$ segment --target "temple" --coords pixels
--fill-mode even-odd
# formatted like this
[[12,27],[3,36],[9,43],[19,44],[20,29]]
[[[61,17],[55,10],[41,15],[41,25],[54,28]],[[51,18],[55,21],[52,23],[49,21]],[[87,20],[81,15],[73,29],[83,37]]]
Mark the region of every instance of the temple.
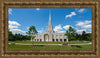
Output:
[[68,40],[67,36],[63,35],[66,33],[55,33],[53,29],[53,26],[51,24],[51,11],[49,11],[49,25],[47,26],[47,30],[43,33],[35,35],[35,38],[32,40],[31,38],[31,41],[37,41],[44,42],[44,41],[47,42],[68,42]]

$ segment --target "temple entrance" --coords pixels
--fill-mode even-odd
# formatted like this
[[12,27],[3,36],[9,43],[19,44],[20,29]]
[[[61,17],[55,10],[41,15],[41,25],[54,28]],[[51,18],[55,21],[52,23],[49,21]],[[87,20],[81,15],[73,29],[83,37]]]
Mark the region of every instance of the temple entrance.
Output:
[[44,36],[44,41],[49,41],[49,36],[50,35],[46,34]]

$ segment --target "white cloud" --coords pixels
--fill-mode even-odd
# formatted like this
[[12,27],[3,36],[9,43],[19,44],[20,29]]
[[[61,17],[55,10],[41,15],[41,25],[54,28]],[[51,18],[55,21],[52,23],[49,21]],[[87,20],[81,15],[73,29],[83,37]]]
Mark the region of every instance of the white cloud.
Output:
[[62,30],[62,28],[60,24],[56,26],[55,26],[54,30],[55,32],[58,31]]
[[36,8],[36,10],[41,10],[38,8]]
[[60,24],[56,26],[55,25],[54,31],[57,33],[65,33],[64,29],[63,31],[62,29],[63,29],[61,25]]
[[14,34],[19,33],[25,33],[25,31],[23,31],[17,28],[20,26],[21,26],[18,22],[14,21],[9,21],[9,27],[10,31]]
[[68,30],[70,25],[67,25],[63,27],[64,29]]
[[18,22],[14,21],[9,21],[9,25],[14,25],[21,26]]
[[85,29],[91,28],[91,21],[85,20],[87,21],[79,22],[75,25]]
[[66,18],[71,17],[77,14],[75,12],[71,12],[71,14],[67,15],[66,14]]
[[40,30],[36,32],[41,33],[44,32],[42,31],[44,30]]
[[10,7],[8,10],[8,13],[12,15],[12,9]]
[[88,24],[92,22],[87,20],[86,19],[85,24]]
[[13,34],[20,33],[26,33],[26,32],[19,29],[10,29],[10,32],[11,30]]
[[19,28],[18,27],[18,26],[9,25],[9,29]]
[[79,30],[75,31],[79,34],[82,34],[83,31],[86,31],[86,29],[81,29],[83,30]]
[[83,26],[84,24],[84,22],[79,22],[75,25],[79,26]]
[[17,26],[21,26],[18,22],[14,21],[8,21],[9,25],[9,29],[14,29],[19,27]]
[[86,29],[83,29],[75,31],[79,34],[82,34],[83,30],[84,31],[87,33],[92,33],[90,32],[92,31],[88,32],[87,31]]
[[56,33],[65,33],[67,31],[59,31]]
[[83,9],[79,9],[78,12],[81,13],[85,11],[85,9],[81,8]]
[[76,30],[77,28],[77,33],[82,34],[82,31],[86,31],[86,33],[91,33],[91,29],[92,25],[91,27],[91,21],[86,20],[86,21],[81,22],[83,21],[77,22],[76,26],[80,27],[81,29],[80,31],[77,27]]
[[91,28],[91,25],[84,25],[82,28],[89,29],[87,28]]
[[90,28],[89,27],[88,31],[92,32],[92,29]]
[[43,33],[44,29],[42,28],[36,32],[38,32],[38,34]]

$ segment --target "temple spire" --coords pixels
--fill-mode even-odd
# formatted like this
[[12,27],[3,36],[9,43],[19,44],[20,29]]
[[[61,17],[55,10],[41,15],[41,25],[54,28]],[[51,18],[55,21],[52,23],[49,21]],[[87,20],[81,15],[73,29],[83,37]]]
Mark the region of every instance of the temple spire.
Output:
[[51,11],[49,9],[49,27],[51,24]]

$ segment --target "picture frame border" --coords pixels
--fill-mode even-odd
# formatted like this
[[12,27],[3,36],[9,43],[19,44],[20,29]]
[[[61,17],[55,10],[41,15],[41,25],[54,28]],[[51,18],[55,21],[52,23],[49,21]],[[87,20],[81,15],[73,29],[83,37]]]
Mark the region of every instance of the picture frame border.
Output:
[[[85,55],[84,57],[93,55],[93,57],[100,57],[100,48],[99,50],[100,46],[99,48],[100,40],[100,35],[99,37],[100,31],[99,32],[100,24],[99,26],[100,21],[99,23],[100,19],[99,21],[100,17],[99,16],[100,10],[99,6],[100,4],[99,0],[92,2],[88,2],[91,0],[85,1],[80,1],[80,0],[77,2],[70,1],[70,2],[66,0],[62,1],[64,0],[55,0],[53,1],[51,0],[51,3],[49,0],[45,1],[47,0],[43,1],[45,0],[37,0],[40,2],[38,2],[35,0],[31,2],[25,0],[19,1],[15,2],[17,1],[14,1],[10,0],[9,2],[4,0],[4,1],[2,0],[2,4],[1,2],[2,5],[0,5],[1,11],[0,9],[0,14],[2,14],[0,17],[1,17],[0,19],[1,21],[0,20],[1,25],[0,23],[1,30],[0,28],[1,33],[0,34],[1,34],[0,41],[2,45],[0,45],[1,48],[2,46],[1,50],[0,48],[1,56],[7,56],[16,55],[14,56],[19,55],[19,56],[21,55],[28,56],[32,56],[32,55],[36,57],[38,57],[35,55],[56,55],[56,57],[58,57],[57,55],[65,55],[70,56],[75,55],[73,56]],[[71,50],[63,51],[63,53],[61,49],[61,51],[49,51],[47,52],[46,50],[42,51],[42,52],[38,50],[38,51],[33,50],[35,51],[33,51],[29,50],[31,51],[22,50],[24,51],[20,50],[21,51],[15,50],[8,50],[8,8],[26,8],[24,7],[29,8],[66,8],[64,7],[69,8],[92,8],[92,20],[93,18],[92,23],[92,30],[93,28],[92,33],[92,44],[93,42],[92,47],[92,51],[86,50]]]

